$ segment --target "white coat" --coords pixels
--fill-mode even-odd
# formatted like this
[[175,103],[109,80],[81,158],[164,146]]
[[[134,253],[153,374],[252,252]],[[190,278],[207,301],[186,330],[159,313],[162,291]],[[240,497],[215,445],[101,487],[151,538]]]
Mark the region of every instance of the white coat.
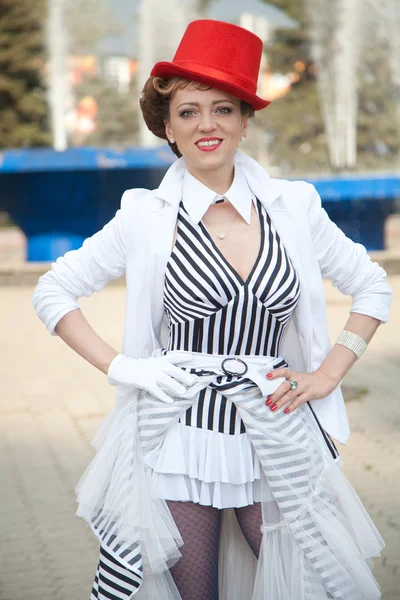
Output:
[[[154,350],[166,345],[163,303],[163,289],[166,265],[171,252],[178,209],[182,194],[182,186],[185,163],[182,157],[170,167],[157,190],[133,189],[125,192],[115,217],[101,230],[85,241],[80,249],[68,252],[53,264],[51,270],[40,278],[33,296],[33,304],[38,315],[53,335],[57,323],[65,314],[79,307],[78,298],[102,289],[109,280],[117,278],[126,273],[126,310],[124,330],[123,353],[134,358],[151,356]],[[317,369],[330,351],[322,278],[332,278],[333,285],[344,294],[352,296],[351,311],[374,317],[382,322],[387,322],[391,296],[384,269],[370,259],[362,245],[353,242],[331,221],[321,206],[321,200],[314,187],[306,182],[271,179],[258,163],[243,153],[237,152],[235,158],[255,196],[263,203],[297,271],[301,284],[300,300],[286,329],[279,352],[293,370],[311,372]],[[341,443],[345,443],[349,435],[349,427],[342,395],[339,387],[326,398],[312,401],[313,407],[324,429]],[[124,390],[117,387],[117,397],[124,395]]]

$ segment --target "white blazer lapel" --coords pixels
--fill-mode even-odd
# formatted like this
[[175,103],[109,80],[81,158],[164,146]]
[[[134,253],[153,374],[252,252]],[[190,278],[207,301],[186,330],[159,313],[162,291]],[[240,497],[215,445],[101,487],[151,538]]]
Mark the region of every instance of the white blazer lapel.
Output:
[[[175,226],[177,217],[177,210],[179,205],[175,207],[168,205],[166,207],[155,210],[152,214],[151,223],[150,260],[149,290],[151,306],[152,324],[153,332],[157,333],[161,325],[163,314],[163,292],[166,266],[172,250]],[[153,342],[157,344],[159,340],[154,338]]]
[[163,294],[166,266],[172,250],[175,228],[180,200],[182,196],[182,186],[185,164],[181,158],[170,167],[160,185],[154,194],[160,206],[152,211],[150,227],[150,250],[149,295],[151,306],[153,343],[156,348],[159,343],[159,333],[164,313],[163,304]]

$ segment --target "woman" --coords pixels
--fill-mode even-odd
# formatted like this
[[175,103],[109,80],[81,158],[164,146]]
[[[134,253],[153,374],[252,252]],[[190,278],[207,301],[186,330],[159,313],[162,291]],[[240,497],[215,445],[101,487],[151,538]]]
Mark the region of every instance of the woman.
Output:
[[[350,241],[328,218],[312,185],[270,179],[260,165],[236,149],[246,137],[249,117],[269,104],[255,94],[262,49],[261,39],[240,27],[206,19],[189,24],[172,63],[156,63],[141,95],[141,109],[150,131],[165,139],[180,158],[168,171],[158,190],[127,190],[115,218],[79,248],[58,259],[40,280],[34,294],[34,308],[50,330],[106,375],[117,388],[117,404],[95,438],[98,453],[78,486],[79,515],[86,518],[101,542],[100,559],[91,598],[191,599],[273,600],[379,599],[379,588],[371,574],[371,557],[378,555],[384,544],[357,496],[341,473],[339,455],[330,436],[345,444],[349,431],[339,383],[365,349],[380,323],[387,321],[391,295],[384,270],[370,260],[363,247]],[[119,354],[93,331],[79,310],[78,297],[89,295],[126,271],[127,299],[123,353]],[[321,274],[353,299],[351,314],[333,348],[329,346]]]

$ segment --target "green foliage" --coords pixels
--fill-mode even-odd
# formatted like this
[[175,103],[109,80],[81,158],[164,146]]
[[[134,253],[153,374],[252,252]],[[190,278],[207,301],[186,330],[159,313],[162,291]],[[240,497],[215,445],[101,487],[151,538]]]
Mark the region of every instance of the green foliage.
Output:
[[[317,86],[317,80],[314,74],[308,30],[309,25],[305,8],[305,0],[273,0],[273,4],[298,21],[300,25],[298,29],[277,31],[273,44],[267,48],[267,57],[272,73],[288,74],[295,71],[295,61],[302,61],[306,68],[301,72],[297,72],[299,80],[285,97],[273,101],[267,110],[261,112],[259,117],[270,132],[273,141],[270,147],[271,163],[281,168],[282,174],[291,175],[297,172],[330,171],[330,165]],[[400,120],[400,92],[391,83],[388,55],[388,48],[382,35],[380,39],[372,30],[367,38],[363,40],[362,58],[359,76],[359,105],[357,117],[357,170],[372,169],[392,169],[398,167],[398,154],[400,150],[400,138],[399,134]]]
[[48,146],[50,142],[48,122],[48,109],[45,89],[42,79],[42,74],[45,62],[44,35],[43,28],[46,2],[42,0],[0,0],[0,148],[16,147]]
[[[271,47],[267,47],[267,57],[271,72],[285,75],[293,73],[299,78],[287,95],[282,98],[274,100],[261,117],[271,133],[272,142],[270,147],[271,161],[281,169],[282,174],[293,175],[296,171],[328,169],[328,156],[324,132],[324,127],[320,109],[316,80],[313,70],[313,63],[307,29],[308,25],[303,0],[274,0],[273,4],[299,22],[299,27],[292,30],[277,30]],[[296,61],[304,65],[304,70],[296,70],[295,65]]]
[[315,86],[301,82],[294,86],[291,92],[284,97],[272,103],[265,112],[268,128],[272,131],[274,138],[272,148],[273,158],[272,162],[281,168],[282,174],[293,175],[297,172],[329,170],[329,159],[322,119],[320,115],[319,102]]

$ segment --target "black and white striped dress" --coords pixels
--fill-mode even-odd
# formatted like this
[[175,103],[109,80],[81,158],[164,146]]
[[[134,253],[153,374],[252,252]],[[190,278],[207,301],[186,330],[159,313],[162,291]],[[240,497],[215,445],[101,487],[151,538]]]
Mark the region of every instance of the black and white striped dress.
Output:
[[[260,224],[260,246],[258,256],[248,277],[245,281],[229,263],[218,248],[203,223],[194,224],[181,201],[179,209],[176,241],[167,265],[164,290],[164,306],[169,325],[169,344],[164,351],[181,350],[218,355],[246,355],[276,357],[274,368],[287,367],[287,363],[279,354],[279,347],[285,327],[297,304],[300,293],[300,281],[265,208],[257,198],[254,202]],[[260,466],[234,403],[223,395],[223,386],[227,383],[225,379],[220,388],[216,385],[202,390],[197,400],[168,432],[160,449],[144,459],[152,469],[152,483],[161,497],[172,500],[189,500],[221,508],[251,504],[259,499]],[[336,452],[330,439],[326,436],[327,444]],[[241,385],[240,377],[234,385]]]
[[[276,357],[275,368],[288,365],[279,354],[279,346],[285,328],[299,299],[300,285],[298,277],[265,209],[259,201],[255,200],[261,233],[259,254],[250,273],[245,282],[223,256],[201,221],[197,224],[192,221],[182,202],[179,209],[176,242],[167,265],[164,290],[164,305],[169,324],[169,344],[163,351],[182,350],[218,355],[266,356]],[[223,393],[225,386],[253,384],[248,379],[224,377],[222,381],[203,390],[195,402],[167,432],[161,446],[143,457],[150,470],[150,478],[156,496],[172,500],[191,501],[220,508],[245,506],[261,500],[260,480],[261,466],[234,405]],[[101,545],[100,557],[90,600],[101,598],[125,598],[140,586],[142,579],[141,556],[134,547],[130,550],[132,569],[127,570]],[[338,452],[313,413],[333,458],[338,458]]]

